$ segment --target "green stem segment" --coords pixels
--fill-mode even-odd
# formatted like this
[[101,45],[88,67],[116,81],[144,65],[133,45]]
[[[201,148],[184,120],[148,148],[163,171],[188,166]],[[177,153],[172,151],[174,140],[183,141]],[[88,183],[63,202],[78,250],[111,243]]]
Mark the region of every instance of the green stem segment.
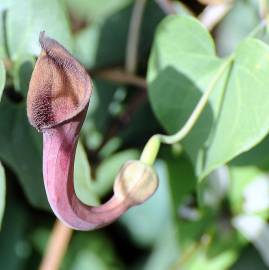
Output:
[[140,161],[151,166],[154,162],[156,158],[159,151],[160,146],[161,142],[160,135],[153,135],[149,140],[144,148],[140,158]]
[[230,56],[224,63],[220,68],[219,70],[211,82],[207,90],[206,90],[196,106],[194,110],[189,118],[182,128],[176,133],[172,135],[160,135],[161,139],[161,142],[167,144],[173,144],[179,142],[186,137],[186,136],[191,130],[197,121],[199,117],[204,109],[206,105],[210,95],[215,87],[217,83],[227,68],[231,63],[233,59],[233,56]]
[[211,82],[207,90],[206,90],[196,106],[194,110],[189,118],[182,128],[176,133],[172,135],[163,135],[159,134],[152,136],[146,145],[142,153],[140,160],[148,165],[152,165],[154,162],[158,153],[159,149],[161,143],[168,144],[174,144],[179,142],[186,137],[186,136],[191,130],[197,121],[199,117],[203,111],[206,105],[210,95],[215,87],[217,83],[223,74],[232,62],[234,58],[233,54],[226,60],[217,73]]

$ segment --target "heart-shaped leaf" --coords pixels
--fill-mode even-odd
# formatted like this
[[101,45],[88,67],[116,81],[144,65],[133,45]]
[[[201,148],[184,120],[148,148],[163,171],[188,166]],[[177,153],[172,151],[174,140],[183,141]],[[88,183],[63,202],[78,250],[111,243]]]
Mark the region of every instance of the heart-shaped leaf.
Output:
[[72,47],[72,40],[70,31],[68,18],[66,12],[66,8],[63,1],[59,1],[49,0],[45,1],[39,0],[24,0],[26,1],[13,0],[7,7],[6,23],[7,43],[9,53],[12,60],[16,60],[23,56],[28,54],[33,55],[38,55],[40,51],[40,47],[38,43],[38,39],[40,31],[46,31],[46,34],[58,40],[66,48],[70,50]]
[[212,39],[207,31],[199,22],[192,18],[181,16],[173,16],[165,19],[158,28],[151,54],[148,72],[149,94],[153,109],[158,119],[169,132],[175,132],[181,128],[190,115],[203,92],[209,88],[213,81],[217,80],[207,106],[193,129],[183,142],[184,147],[191,159],[199,178],[204,178],[207,174],[220,165],[225,163],[241,153],[251,148],[263,139],[269,131],[269,92],[268,88],[269,80],[269,49],[267,45],[257,39],[249,38],[242,42],[234,53],[233,62],[229,64],[227,59],[221,59],[217,57]]
[[48,205],[44,189],[42,183],[42,170],[41,166],[42,162],[42,157],[41,152],[42,146],[40,138],[27,122],[26,109],[23,104],[17,105],[10,102],[4,95],[0,105],[0,157],[7,166],[13,170],[18,178],[25,193],[32,205],[45,209],[48,209]]

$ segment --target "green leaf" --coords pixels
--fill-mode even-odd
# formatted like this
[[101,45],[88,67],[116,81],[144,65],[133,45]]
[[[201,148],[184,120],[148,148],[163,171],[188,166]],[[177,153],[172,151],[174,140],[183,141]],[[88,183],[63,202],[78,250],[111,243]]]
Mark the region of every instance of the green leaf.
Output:
[[[32,251],[30,242],[28,238],[29,229],[33,224],[34,219],[29,213],[29,209],[26,205],[23,200],[20,200],[20,197],[15,190],[13,185],[8,185],[9,188],[7,194],[6,208],[1,230],[0,237],[1,268],[8,269],[14,269],[21,270],[27,268],[27,263]],[[9,178],[8,184],[10,184],[12,180]]]
[[231,270],[242,270],[251,269],[262,270],[266,270],[269,268],[265,264],[261,259],[258,253],[253,246],[248,246],[250,247],[245,248],[242,253],[240,257],[236,263],[231,267]]
[[87,159],[87,156],[83,147],[82,143],[79,141],[76,152],[75,160],[74,173],[74,179],[75,191],[80,200],[86,204],[91,205],[97,205],[99,204],[99,200],[94,190],[94,186],[93,185],[94,183],[91,178],[91,175],[89,163]]
[[26,114],[26,109],[24,104],[15,105],[6,99],[8,98],[3,99],[0,104],[0,159],[4,162],[15,172],[26,195],[29,200],[34,206],[48,209],[48,204],[44,189],[42,173],[42,149],[41,138],[28,122]]
[[39,34],[41,31],[45,31],[47,35],[55,39],[68,49],[72,51],[72,42],[71,35],[67,18],[66,9],[62,1],[46,0],[48,1],[38,0],[28,0],[22,1],[18,0],[14,0],[7,11],[6,26],[8,50],[10,56],[12,60],[16,60],[25,55],[38,55],[40,51],[40,47],[38,43],[39,38]]
[[86,270],[90,269],[99,270],[120,270],[124,268],[121,263],[118,259],[114,247],[110,241],[105,235],[98,232],[91,232],[86,234],[82,232],[75,234],[67,253],[63,263],[63,269],[80,270]]
[[75,18],[90,23],[93,21],[97,21],[114,13],[121,9],[125,6],[131,2],[131,0],[116,0],[112,1],[102,0],[90,0],[92,1],[84,0],[65,0],[70,11]]
[[1,163],[0,164],[0,227],[1,225],[4,213],[5,208],[6,194],[6,182],[4,169]]
[[175,215],[177,213],[179,208],[183,202],[191,193],[195,188],[197,181],[193,169],[189,160],[180,153],[172,153],[172,151],[165,155],[165,161],[167,166],[167,170],[169,177],[170,190],[173,201]]
[[19,92],[25,97],[27,96],[29,84],[33,69],[34,69],[35,61],[34,57],[29,55],[27,56],[21,57],[19,60],[14,63],[14,67],[12,69],[12,73],[14,85],[14,88]]
[[122,101],[117,101],[115,97],[116,97],[118,92],[122,92],[125,97],[125,89],[113,83],[107,81],[96,79],[94,82],[94,89],[89,108],[82,130],[82,135],[85,142],[88,148],[92,150],[96,150],[102,142],[104,136],[108,130],[110,123],[113,118],[113,113],[112,115],[111,109],[114,105],[121,106]]
[[[187,153],[191,159],[199,178],[203,178],[214,169],[253,147],[265,137],[269,130],[269,105],[267,101],[269,97],[267,85],[269,81],[267,74],[269,69],[269,48],[263,43],[254,39],[248,39],[242,42],[235,52],[233,64],[228,66],[219,77],[208,104],[195,126],[185,140],[182,142]],[[148,72],[149,94],[153,109],[157,117],[164,127],[170,132],[178,131],[187,120],[204,91],[208,89],[220,71],[228,61],[217,58],[213,42],[205,28],[194,18],[174,16],[164,20],[158,28],[154,45],[152,50]]]
[[230,164],[233,166],[256,166],[267,169],[268,171],[269,149],[269,136],[267,135],[261,142],[254,147],[248,151],[243,153],[231,161]]
[[177,231],[173,224],[167,224],[169,225],[162,228],[162,232],[157,240],[152,252],[151,253],[147,261],[143,270],[152,270],[152,269],[156,270],[171,269],[171,264],[172,266],[176,260],[180,257],[181,252],[178,241],[177,240]]

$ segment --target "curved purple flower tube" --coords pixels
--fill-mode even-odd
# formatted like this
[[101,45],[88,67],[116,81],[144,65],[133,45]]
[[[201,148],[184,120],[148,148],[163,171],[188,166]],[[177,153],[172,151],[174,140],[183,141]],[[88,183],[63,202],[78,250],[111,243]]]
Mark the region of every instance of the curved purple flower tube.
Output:
[[114,194],[110,200],[101,206],[88,206],[81,202],[75,194],[73,174],[75,153],[81,127],[85,118],[92,90],[92,83],[86,71],[70,53],[56,41],[48,37],[42,32],[40,36],[41,52],[32,75],[27,98],[27,113],[29,121],[35,128],[43,133],[43,171],[44,183],[49,203],[56,216],[69,227],[79,230],[90,230],[102,227],[114,221],[132,206],[142,203],[154,193],[158,184],[157,176],[153,169],[140,161],[128,161],[121,168],[114,184]]

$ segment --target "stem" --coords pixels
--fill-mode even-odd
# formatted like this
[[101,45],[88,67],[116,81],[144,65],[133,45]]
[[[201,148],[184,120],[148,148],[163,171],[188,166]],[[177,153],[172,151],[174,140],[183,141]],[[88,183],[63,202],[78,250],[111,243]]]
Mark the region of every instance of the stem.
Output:
[[218,4],[214,4],[208,5],[198,17],[200,21],[207,29],[211,31],[226,15],[230,10],[232,7],[232,3],[230,2],[225,2]]
[[139,32],[142,20],[142,17],[146,2],[146,0],[136,0],[134,4],[133,10],[131,18],[129,30],[128,35],[127,47],[126,52],[126,68],[127,72],[131,73],[135,73],[137,64],[138,45],[139,39]]
[[112,69],[106,69],[95,72],[91,72],[91,74],[94,78],[95,75],[97,78],[101,78],[101,79],[110,81],[115,82],[119,84],[127,84],[135,86],[141,88],[145,89],[147,88],[147,84],[145,78],[126,72],[123,70],[116,68]]
[[202,112],[206,105],[210,95],[215,87],[220,78],[230,64],[233,60],[233,54],[232,56],[228,58],[224,64],[221,67],[214,78],[213,79],[208,88],[204,93],[191,115],[185,124],[178,132],[173,135],[159,135],[162,143],[169,144],[173,144],[178,142],[185,138],[186,136],[191,130],[197,121]]
[[266,19],[266,18],[268,15],[268,0],[259,0],[259,8],[260,16],[262,19]]
[[58,270],[60,267],[63,258],[67,249],[69,241],[70,241],[72,234],[73,230],[67,227],[62,223],[58,220],[56,220],[54,227],[47,246],[43,259],[39,268],[39,270]]
[[140,161],[151,166],[154,162],[157,156],[159,149],[161,141],[159,135],[155,135],[151,137],[144,148],[140,158]]

